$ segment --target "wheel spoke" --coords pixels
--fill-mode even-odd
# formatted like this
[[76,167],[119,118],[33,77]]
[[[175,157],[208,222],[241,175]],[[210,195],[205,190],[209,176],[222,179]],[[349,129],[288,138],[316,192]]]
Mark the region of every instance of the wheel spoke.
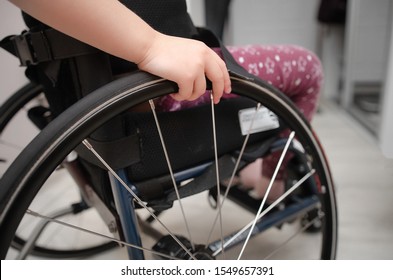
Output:
[[192,254],[187,248],[169,229],[148,207],[146,205],[135,193],[120,177],[109,165],[98,153],[90,143],[86,139],[82,142],[94,155],[107,169],[111,174],[111,175],[115,177],[122,186],[130,193],[140,206],[147,210],[149,213],[168,233],[184,250],[192,259],[196,259],[195,258]]
[[[30,254],[37,240],[41,235],[41,234],[45,228],[51,221],[50,219],[44,219],[43,222],[37,225],[32,232],[30,237],[29,238],[21,249],[19,254],[16,259],[25,259],[28,254]],[[69,208],[62,209],[50,214],[53,220],[58,218],[72,213],[73,211],[72,207],[67,207]],[[32,212],[31,209],[30,212]]]
[[176,260],[177,258],[174,257],[169,255],[158,252],[155,251],[150,249],[131,244],[115,238],[93,231],[68,223],[61,221],[56,218],[52,218],[48,216],[43,215],[30,209],[26,209],[26,214],[40,218],[48,222],[51,222],[59,224],[63,226],[87,233],[104,238],[105,239],[116,242],[122,245],[140,250],[154,254],[162,257]]
[[265,257],[264,260],[269,259],[278,252],[286,245],[300,234],[304,232],[310,227],[318,220],[322,219],[324,216],[324,214],[323,213],[319,213],[318,216],[313,219],[307,223],[302,227],[298,230],[286,240],[279,246]]
[[270,191],[277,175],[288,149],[291,142],[294,137],[295,133],[293,130],[290,135],[282,153],[279,160],[269,184],[269,185],[263,198],[258,211],[252,225],[250,229],[246,240],[238,257],[238,261],[241,258],[246,246],[247,246],[248,242],[259,216],[262,211]]
[[[268,213],[273,209],[287,197],[294,191],[298,188],[309,178],[315,173],[315,170],[313,169],[305,175],[290,188],[287,191],[271,204],[262,212],[257,216],[256,220],[260,220],[261,219]],[[224,245],[225,247],[229,247],[234,241],[252,226],[254,222],[252,220],[250,223],[245,226],[230,238]],[[221,253],[221,249],[214,251],[213,256],[216,256]]]
[[[222,199],[222,203],[217,207],[220,207],[220,210],[217,214],[215,218],[211,227],[210,232],[207,239],[206,246],[207,247],[209,243],[214,230],[216,224],[219,217],[219,213],[221,213],[221,209],[225,201],[232,186],[234,178],[238,169],[241,160],[248,142],[253,126],[255,119],[261,105],[262,104],[258,103],[254,114],[253,115],[248,131],[241,148],[231,175],[229,182]],[[219,181],[216,185],[220,185]]]
[[220,230],[221,244],[222,252],[225,258],[224,246],[223,227],[222,221],[221,200],[220,179],[218,161],[217,139],[216,131],[215,112],[214,107],[213,94],[211,90],[210,94],[212,121],[212,126],[214,149],[214,158],[216,174],[217,199],[216,203],[217,203],[219,222]]
[[185,213],[183,206],[182,200],[181,200],[177,184],[174,175],[171,163],[169,157],[164,139],[162,133],[161,129],[155,109],[155,106],[153,100],[149,100],[149,102],[154,118],[157,129],[166,160],[167,165],[169,170],[173,186],[176,193],[177,198],[179,202],[180,210],[181,208],[182,216],[184,221],[191,245],[193,250],[195,250],[195,246],[192,237],[188,222]]

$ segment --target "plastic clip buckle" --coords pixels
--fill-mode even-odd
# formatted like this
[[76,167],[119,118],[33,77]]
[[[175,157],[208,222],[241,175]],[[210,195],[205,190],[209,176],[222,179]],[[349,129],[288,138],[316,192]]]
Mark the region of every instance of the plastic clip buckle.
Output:
[[33,65],[37,64],[37,61],[31,49],[30,40],[30,34],[26,33],[18,36],[16,36],[11,39],[16,49],[18,56],[20,60],[21,66],[26,66]]

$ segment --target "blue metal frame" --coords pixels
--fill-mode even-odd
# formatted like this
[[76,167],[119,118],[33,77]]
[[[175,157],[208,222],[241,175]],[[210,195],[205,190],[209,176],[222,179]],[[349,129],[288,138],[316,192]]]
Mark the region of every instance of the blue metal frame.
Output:
[[[119,214],[125,241],[126,242],[138,246],[142,247],[141,239],[139,234],[137,217],[135,211],[133,199],[132,195],[128,191],[122,184],[111,175],[112,189],[115,202],[117,210]],[[132,247],[127,247],[128,254],[130,259],[137,260],[144,260],[144,255],[143,251]],[[117,173],[120,178],[129,186],[124,170],[117,171]],[[135,187],[131,186],[132,191],[136,191]]]
[[[138,223],[132,195],[129,192],[122,184],[111,175],[110,174],[113,194],[117,210],[119,214],[125,241],[126,242],[137,246],[142,247],[141,239],[138,228]],[[175,174],[174,173],[175,180],[177,183],[200,175],[205,169],[213,163],[206,163]],[[131,247],[127,247],[129,259],[140,260],[144,259],[143,251]],[[138,196],[137,190],[128,179],[124,170],[118,170],[116,173],[131,189]]]

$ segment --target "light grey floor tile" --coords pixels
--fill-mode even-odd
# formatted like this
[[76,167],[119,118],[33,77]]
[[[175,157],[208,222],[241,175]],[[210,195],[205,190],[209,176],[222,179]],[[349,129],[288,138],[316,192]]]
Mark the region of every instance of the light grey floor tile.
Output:
[[393,259],[393,160],[385,158],[382,154],[375,139],[348,115],[333,104],[322,102],[321,111],[316,117],[313,124],[324,146],[329,159],[336,187],[339,219],[339,234],[338,259]]

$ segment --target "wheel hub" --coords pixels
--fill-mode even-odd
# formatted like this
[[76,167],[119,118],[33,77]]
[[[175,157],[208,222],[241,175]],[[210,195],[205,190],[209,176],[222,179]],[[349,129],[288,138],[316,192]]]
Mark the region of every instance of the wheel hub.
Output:
[[[176,240],[174,240],[172,236],[166,235],[159,240],[153,247],[152,249],[157,252],[176,258],[181,259],[187,260],[191,259],[190,255],[180,246]],[[213,252],[208,248],[203,245],[194,245],[194,250],[190,241],[184,237],[180,236],[176,236],[179,240],[191,253],[195,259],[202,260],[213,260],[215,259],[212,255]],[[159,258],[166,259],[168,258],[163,257]]]

